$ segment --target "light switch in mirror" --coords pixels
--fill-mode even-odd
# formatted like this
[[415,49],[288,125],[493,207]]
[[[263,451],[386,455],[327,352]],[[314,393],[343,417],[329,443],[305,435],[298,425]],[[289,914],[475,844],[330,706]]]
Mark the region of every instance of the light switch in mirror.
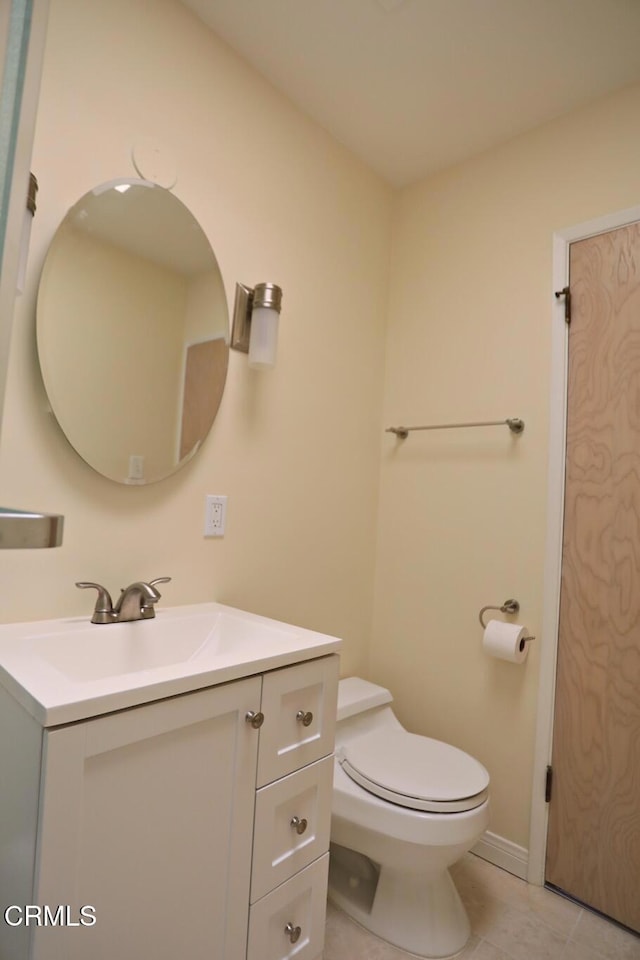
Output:
[[187,207],[167,189],[143,180],[119,180],[93,189],[73,206],[56,231],[46,257],[39,286],[37,306],[37,348],[43,380],[54,415],[72,447],[96,471],[114,481],[138,485],[158,481],[176,472],[197,453],[215,418],[223,393],[228,363],[229,321],[224,287],[217,260],[205,233]]

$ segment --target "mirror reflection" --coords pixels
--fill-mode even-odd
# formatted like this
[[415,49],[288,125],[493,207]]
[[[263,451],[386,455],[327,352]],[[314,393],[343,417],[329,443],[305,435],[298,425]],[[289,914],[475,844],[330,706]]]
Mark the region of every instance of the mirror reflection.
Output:
[[140,484],[157,481],[174,473],[197,453],[214,420],[222,396],[228,363],[229,322],[224,286],[215,255],[201,227],[183,203],[167,190],[144,180],[121,180],[100,186],[81,198],[68,213],[54,236],[43,267],[37,301],[37,345],[43,379],[54,414],[70,443],[84,460],[104,476],[121,483]]

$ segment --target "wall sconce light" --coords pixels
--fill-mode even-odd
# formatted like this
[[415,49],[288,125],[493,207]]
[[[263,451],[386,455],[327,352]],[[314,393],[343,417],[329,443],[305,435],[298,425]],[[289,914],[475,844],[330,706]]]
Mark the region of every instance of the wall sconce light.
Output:
[[32,222],[36,211],[36,196],[38,189],[38,185],[37,180],[33,173],[30,173],[25,215],[24,216],[21,239],[16,291],[20,296],[24,290]]
[[269,283],[258,284],[253,288],[237,283],[230,348],[248,353],[249,367],[260,369],[274,367],[276,359],[279,315],[281,309],[282,291],[279,286]]

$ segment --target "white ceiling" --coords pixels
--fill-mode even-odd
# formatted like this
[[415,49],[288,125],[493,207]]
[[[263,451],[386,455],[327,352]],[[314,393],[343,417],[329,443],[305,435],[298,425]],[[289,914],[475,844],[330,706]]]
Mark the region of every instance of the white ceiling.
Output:
[[270,82],[392,184],[401,186],[506,140],[623,85],[640,80],[640,0],[182,0]]

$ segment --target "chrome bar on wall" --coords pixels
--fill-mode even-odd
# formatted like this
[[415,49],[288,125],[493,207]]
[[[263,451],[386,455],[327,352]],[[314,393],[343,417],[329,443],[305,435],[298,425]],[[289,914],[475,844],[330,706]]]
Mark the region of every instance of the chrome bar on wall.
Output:
[[451,423],[446,424],[428,425],[406,427],[402,426],[386,428],[385,432],[394,433],[399,439],[406,439],[408,433],[414,431],[464,428],[475,427],[498,426],[506,425],[515,434],[521,434],[524,429],[524,421],[519,418],[509,418],[504,420],[473,422]]

